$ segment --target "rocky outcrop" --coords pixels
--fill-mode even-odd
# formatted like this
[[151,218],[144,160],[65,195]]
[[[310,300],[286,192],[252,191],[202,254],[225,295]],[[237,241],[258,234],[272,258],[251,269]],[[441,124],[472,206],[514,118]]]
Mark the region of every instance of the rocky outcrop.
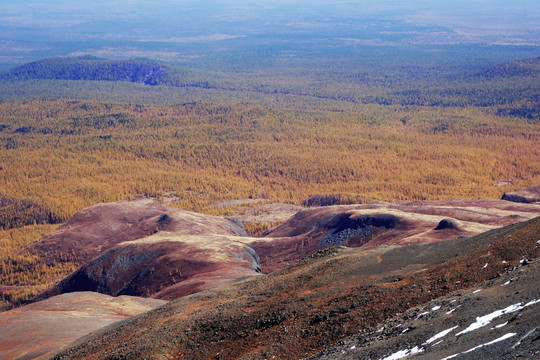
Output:
[[520,203],[533,203],[540,202],[540,185],[536,186],[523,190],[515,191],[506,193],[502,196],[502,200]]
[[[540,301],[538,284],[540,284],[540,259],[512,266],[502,275],[469,289],[452,292],[420,306],[414,307],[372,327],[363,329],[358,333],[331,346],[309,360],[324,360],[337,359],[352,360],[361,359],[399,359],[415,353],[414,359],[491,359],[495,360],[516,359],[534,359],[540,357]],[[486,267],[493,265],[487,262]]]
[[435,230],[439,230],[452,229],[459,230],[459,227],[457,223],[452,219],[442,219],[434,229]]

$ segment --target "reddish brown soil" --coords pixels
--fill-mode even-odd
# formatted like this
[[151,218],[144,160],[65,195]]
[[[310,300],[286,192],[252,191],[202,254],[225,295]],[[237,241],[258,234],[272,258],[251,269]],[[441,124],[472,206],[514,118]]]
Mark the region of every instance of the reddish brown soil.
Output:
[[56,261],[66,258],[75,258],[82,264],[120,243],[137,239],[162,231],[167,231],[182,234],[198,235],[203,234],[242,235],[242,228],[224,218],[203,215],[169,208],[148,199],[142,199],[134,201],[122,201],[114,203],[98,204],[78,212],[73,218],[53,232],[50,236],[25,250],[51,260]]
[[[245,234],[241,225],[225,218],[204,215],[168,208],[149,200],[143,200],[97,205],[84,210],[41,242],[25,250],[42,258],[45,263],[64,261],[74,262],[82,268],[36,299],[73,291],[96,291],[111,295],[134,295],[171,299],[219,286],[240,277],[257,275],[260,267],[265,274],[276,271],[320,250],[333,246],[342,245],[350,247],[427,243],[452,239],[461,236],[470,236],[497,227],[532,217],[540,213],[540,204],[521,204],[499,200],[473,200],[405,203],[398,205],[384,203],[376,204],[321,207],[302,210],[281,225],[268,232],[264,238],[258,239],[238,237]],[[266,216],[274,216],[273,208],[280,214],[285,210],[282,206],[273,207],[266,203],[267,211]],[[435,230],[442,219],[454,223],[454,227]],[[254,213],[265,215],[259,206]]]
[[21,357],[28,359],[48,359],[52,356],[63,346],[95,330],[112,323],[142,313],[166,303],[165,301],[124,296],[115,298],[105,295],[89,292],[82,292],[62,295],[6,312],[0,313],[0,359],[13,359]]
[[[169,234],[165,235],[160,233],[149,237],[143,238],[134,243],[122,243],[84,265],[73,274],[69,276],[41,297],[46,297],[62,293],[78,291],[95,291],[115,296],[120,295],[148,296],[168,300],[218,286],[240,277],[257,275],[258,261],[243,243],[235,243],[226,237],[212,236],[199,236],[195,238]],[[211,242],[211,247],[205,246]]]
[[45,263],[69,260],[81,265],[80,269],[63,280],[52,289],[37,297],[41,299],[62,293],[78,291],[95,291],[111,295],[135,295],[171,299],[224,284],[239,277],[258,275],[259,265],[257,256],[248,245],[235,239],[240,235],[246,235],[240,223],[224,218],[204,215],[168,208],[149,200],[143,200],[96,205],[80,212],[43,241],[25,250],[42,258]]

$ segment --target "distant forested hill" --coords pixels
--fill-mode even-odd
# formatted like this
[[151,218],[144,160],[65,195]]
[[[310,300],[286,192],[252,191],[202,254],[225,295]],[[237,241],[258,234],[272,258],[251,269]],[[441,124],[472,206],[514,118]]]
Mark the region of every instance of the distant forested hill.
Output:
[[22,80],[45,79],[72,80],[115,81],[124,81],[142,83],[149,85],[172,84],[169,68],[158,64],[139,61],[127,60],[106,60],[90,56],[70,58],[52,58],[25,64],[0,74],[0,79],[5,80]]
[[538,57],[530,58],[511,61],[491,67],[486,70],[479,75],[488,78],[501,77],[513,77],[517,76],[538,77],[540,74],[540,56]]

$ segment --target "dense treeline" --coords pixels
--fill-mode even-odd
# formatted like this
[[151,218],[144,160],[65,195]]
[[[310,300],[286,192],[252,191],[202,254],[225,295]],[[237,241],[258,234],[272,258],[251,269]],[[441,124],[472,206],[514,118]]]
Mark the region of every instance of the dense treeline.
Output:
[[63,219],[84,207],[103,201],[113,201],[141,195],[159,197],[166,192],[175,192],[181,200],[176,205],[200,211],[212,202],[229,198],[269,197],[276,200],[299,203],[314,194],[337,193],[390,201],[460,197],[498,197],[505,191],[494,184],[501,179],[512,179],[515,188],[537,184],[540,174],[538,160],[539,128],[525,119],[502,117],[480,109],[366,106],[358,113],[310,112],[274,110],[252,105],[185,105],[170,107],[110,104],[61,100],[0,104],[1,188],[11,197],[31,200]]
[[30,200],[24,199],[16,199],[8,197],[0,193],[0,228],[5,229],[9,229],[16,228],[28,225],[43,224],[56,224],[66,220],[60,218],[50,211]]
[[67,262],[56,264],[45,264],[38,257],[26,254],[19,254],[24,247],[36,242],[45,236],[51,233],[57,225],[30,225],[24,227],[5,230],[0,230],[0,311],[8,309],[21,303],[33,297],[58,281],[60,277],[64,276],[74,269],[74,265]]
[[[182,67],[126,61],[82,60],[78,58],[56,58],[25,65],[8,72],[4,76],[12,80],[3,82],[0,88],[0,101],[15,100],[23,98],[72,98],[168,105],[190,102],[231,103],[248,102],[272,107],[314,110],[318,109],[348,111],[355,110],[363,104],[459,107],[477,106],[506,108],[514,105],[537,104],[540,91],[540,67],[538,58],[513,61],[496,66],[443,64],[431,62],[419,64],[400,64],[399,54],[393,63],[385,59],[377,66],[354,63],[352,59],[312,59],[312,67],[289,61],[247,71],[215,69],[204,71]],[[136,72],[134,83],[114,82],[120,80],[126,80],[124,76],[111,75],[112,64],[128,69],[140,67],[148,72],[155,67],[161,68],[149,78],[148,82],[159,86],[149,89],[139,74],[145,71]],[[83,76],[51,76],[59,72],[64,72],[66,68],[75,67]],[[27,67],[45,76],[12,75]],[[43,70],[35,64],[47,64]],[[85,79],[109,81],[81,81]]]
[[537,57],[519,60],[510,61],[499,65],[489,67],[485,70],[478,74],[478,76],[487,78],[502,77],[508,78],[515,77],[537,77],[540,73],[540,56]]

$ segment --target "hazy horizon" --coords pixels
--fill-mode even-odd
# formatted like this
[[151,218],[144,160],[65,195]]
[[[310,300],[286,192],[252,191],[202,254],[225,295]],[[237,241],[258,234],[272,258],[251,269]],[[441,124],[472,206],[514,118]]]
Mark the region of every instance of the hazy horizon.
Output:
[[170,61],[182,61],[211,53],[238,51],[249,51],[261,46],[277,47],[281,50],[308,49],[316,42],[318,50],[326,51],[333,48],[367,45],[483,45],[540,46],[540,3],[530,0],[511,2],[486,0],[449,2],[443,1],[417,1],[405,4],[398,1],[350,1],[346,3],[335,1],[315,2],[302,0],[288,1],[194,1],[97,1],[90,3],[56,0],[42,2],[7,0],[0,5],[0,63],[17,64],[45,57],[90,54],[111,58],[127,58],[140,57]]

